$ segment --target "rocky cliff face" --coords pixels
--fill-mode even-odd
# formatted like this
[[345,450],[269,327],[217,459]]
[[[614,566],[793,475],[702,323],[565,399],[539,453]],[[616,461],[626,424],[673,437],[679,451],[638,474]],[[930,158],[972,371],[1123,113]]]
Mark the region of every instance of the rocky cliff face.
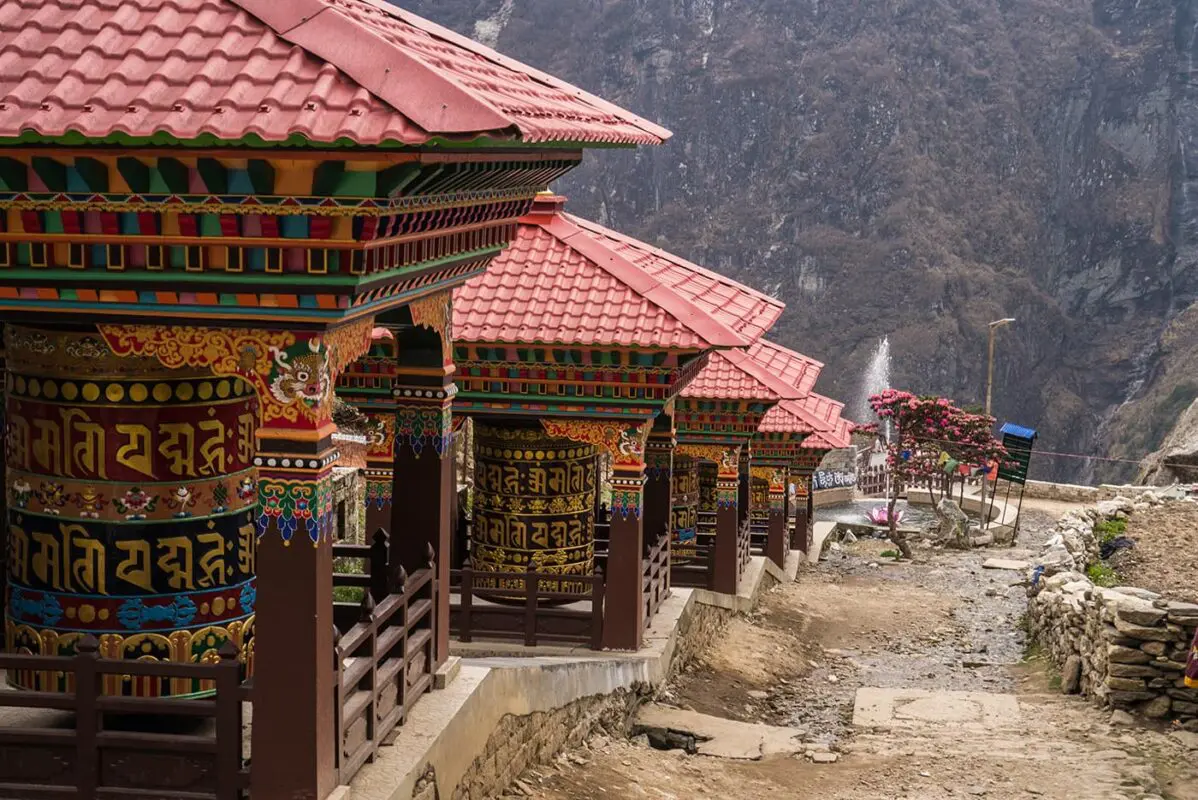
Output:
[[[850,0],[404,0],[403,5],[662,122],[676,132],[667,147],[595,154],[560,186],[575,210],[780,296],[789,306],[772,337],[828,362],[820,389],[851,402],[877,337],[890,334],[897,385],[978,403],[984,395],[987,321],[1013,315],[1019,323],[1000,332],[994,406],[998,416],[1042,429],[1044,449],[1083,452],[1124,445],[1129,433],[1117,411],[1138,405],[1162,372],[1161,340],[1170,321],[1198,297],[1198,177],[1198,101],[1188,79],[1194,61],[1198,0]],[[1086,462],[1039,458],[1033,472],[1077,478]],[[1156,447],[1169,427],[1162,429],[1136,456]]]

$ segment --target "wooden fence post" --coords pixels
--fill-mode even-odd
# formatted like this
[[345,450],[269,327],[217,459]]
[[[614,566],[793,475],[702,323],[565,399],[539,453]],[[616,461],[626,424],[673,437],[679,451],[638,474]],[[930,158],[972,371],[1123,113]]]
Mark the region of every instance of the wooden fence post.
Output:
[[594,581],[592,587],[592,631],[591,650],[602,650],[604,637],[604,625],[605,615],[604,611],[605,577],[602,567],[596,566],[594,572]]
[[344,655],[340,644],[341,634],[334,624],[333,635],[334,679],[333,685],[334,691],[334,712],[333,716],[335,753],[334,767],[337,772],[339,782],[345,782],[349,779],[341,773],[344,766],[344,739],[345,733],[343,715],[345,696],[342,683],[343,673]]
[[401,710],[401,719],[406,719],[407,695],[408,684],[407,673],[408,604],[407,589],[408,575],[405,569],[401,565],[397,572],[395,592],[402,597],[402,606],[398,613],[403,632],[399,656],[402,666],[398,677],[397,692],[397,702]]
[[376,604],[384,599],[389,592],[389,575],[388,568],[389,546],[389,536],[386,530],[380,527],[375,531],[370,549],[369,567],[370,571],[370,585],[369,592],[373,597]]
[[91,800],[96,796],[99,776],[98,737],[100,730],[100,716],[97,708],[98,682],[98,640],[90,633],[79,639],[74,660],[76,716],[76,783],[77,795],[80,800]]
[[[378,717],[377,711],[378,691],[377,673],[378,661],[378,629],[375,602],[368,591],[362,599],[359,621],[370,629],[367,641],[369,670],[364,677],[368,683],[369,698],[365,712],[366,730],[365,734],[372,750],[367,757],[367,763],[373,763],[376,758],[378,749],[377,725]],[[352,687],[350,691],[359,691],[360,687]],[[355,652],[355,656],[362,657]]]
[[467,643],[471,642],[472,604],[474,584],[474,572],[472,568],[472,559],[468,557],[462,564],[460,590],[461,597],[460,606],[460,637],[463,642]]
[[238,661],[238,648],[230,639],[219,650],[220,661],[215,670],[216,706],[215,725],[216,747],[216,784],[218,800],[238,800],[240,794],[239,775],[242,764],[242,722],[240,688],[240,667]]

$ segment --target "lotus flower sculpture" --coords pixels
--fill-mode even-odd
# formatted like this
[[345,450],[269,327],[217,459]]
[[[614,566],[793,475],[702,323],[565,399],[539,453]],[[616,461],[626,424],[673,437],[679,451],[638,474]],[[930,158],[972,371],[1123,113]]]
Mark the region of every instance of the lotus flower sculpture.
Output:
[[[877,506],[866,512],[866,517],[872,524],[880,526],[888,526],[890,518],[887,506]],[[896,524],[901,523],[905,512],[897,508],[894,515]]]

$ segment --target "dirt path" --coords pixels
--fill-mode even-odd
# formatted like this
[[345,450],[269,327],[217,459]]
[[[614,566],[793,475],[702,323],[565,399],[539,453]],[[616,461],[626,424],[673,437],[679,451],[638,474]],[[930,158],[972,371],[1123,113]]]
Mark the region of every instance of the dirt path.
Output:
[[[935,798],[1050,798],[1092,800],[1198,800],[1198,749],[1198,734],[1114,726],[1109,713],[1055,690],[1055,678],[1043,661],[1027,650],[1020,622],[1026,601],[1019,573],[981,569],[986,556],[1020,558],[1022,550],[922,554],[922,562],[899,565],[879,557],[887,544],[862,540],[817,566],[802,570],[796,583],[775,589],[754,616],[734,620],[704,661],[675,680],[660,702],[726,718],[794,727],[801,735],[806,754],[741,761],[652,749],[645,741],[595,737],[586,748],[564,755],[555,766],[527,772],[512,794],[558,800],[593,798],[726,798],[730,800]],[[971,702],[895,700],[895,714],[872,728],[853,724],[854,698],[861,687],[908,692],[988,692],[1015,710],[1008,718],[972,718]],[[1030,547],[1042,540],[1054,517],[1034,509],[1026,515],[1020,545]]]

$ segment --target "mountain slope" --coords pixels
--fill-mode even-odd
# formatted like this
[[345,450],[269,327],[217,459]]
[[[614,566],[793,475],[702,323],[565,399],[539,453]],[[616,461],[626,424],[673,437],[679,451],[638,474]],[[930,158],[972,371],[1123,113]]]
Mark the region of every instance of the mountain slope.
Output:
[[[1098,0],[861,0],[839,3],[814,0],[418,0],[407,7],[664,123],[676,136],[665,147],[594,154],[557,189],[571,197],[570,208],[780,296],[789,306],[772,337],[828,362],[820,389],[851,402],[877,337],[890,334],[897,385],[978,403],[984,395],[987,320],[1013,315],[1019,322],[999,333],[995,413],[1044,431],[1044,449],[1092,452],[1127,438],[1112,412],[1160,374],[1157,344],[1169,320],[1198,296],[1184,147],[1198,120],[1177,72],[1188,70],[1196,0]],[[1037,472],[1065,477],[1080,475],[1085,461],[1038,459]]]

